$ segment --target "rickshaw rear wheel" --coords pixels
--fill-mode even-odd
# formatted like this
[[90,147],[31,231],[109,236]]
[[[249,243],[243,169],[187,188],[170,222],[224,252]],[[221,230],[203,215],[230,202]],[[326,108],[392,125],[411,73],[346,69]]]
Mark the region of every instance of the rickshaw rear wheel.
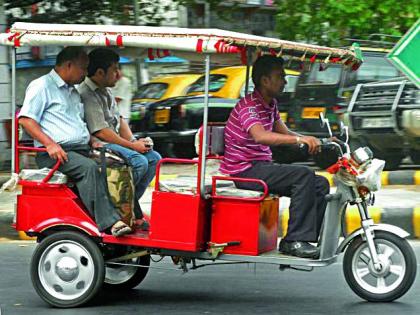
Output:
[[353,240],[345,252],[343,263],[343,269],[345,278],[349,286],[357,295],[366,300],[372,302],[390,302],[399,298],[405,294],[411,287],[415,279],[417,267],[415,254],[408,241],[392,233],[384,231],[375,231],[375,235],[374,242],[378,252],[378,256],[381,266],[381,270],[375,270],[368,247],[367,242],[362,240],[360,236]]
[[67,308],[76,307],[86,303],[94,297],[103,284],[105,271],[104,263],[102,253],[97,244],[87,236],[79,232],[67,231],[60,231],[48,236],[41,241],[34,251],[31,262],[31,276],[33,285],[37,293],[44,301],[53,306],[61,308]]
[[103,288],[107,290],[129,290],[134,288],[140,284],[144,279],[149,271],[150,261],[151,260],[150,255],[146,255],[139,257],[135,258],[129,261],[125,261],[122,263],[129,263],[139,265],[143,267],[119,265],[112,265],[110,264],[106,265],[106,269],[104,283]]

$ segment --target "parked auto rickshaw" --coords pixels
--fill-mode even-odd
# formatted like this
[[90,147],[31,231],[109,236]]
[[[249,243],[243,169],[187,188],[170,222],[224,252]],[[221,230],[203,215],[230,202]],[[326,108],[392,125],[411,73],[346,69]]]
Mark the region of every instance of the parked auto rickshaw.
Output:
[[[16,94],[16,47],[27,45],[31,46],[54,45],[113,46],[130,50],[138,56],[165,49],[164,55],[170,54],[204,62],[206,77],[203,122],[199,138],[199,160],[163,158],[158,164],[150,218],[150,231],[138,230],[126,236],[116,237],[100,232],[77,195],[67,183],[49,183],[59,164],[50,170],[47,176],[40,181],[18,180],[23,192],[17,199],[15,228],[37,238],[38,245],[34,251],[30,267],[33,286],[41,298],[53,306],[65,308],[78,306],[87,302],[102,288],[118,290],[135,287],[142,282],[151,266],[150,256],[170,256],[185,272],[207,264],[230,263],[261,263],[278,265],[281,269],[294,268],[306,270],[329,265],[337,261],[339,255],[344,252],[343,270],[346,280],[355,293],[369,301],[392,301],[404,295],[412,285],[416,274],[416,260],[412,249],[406,239],[408,233],[393,225],[375,224],[369,215],[368,205],[373,202],[373,193],[380,187],[380,175],[384,162],[373,158],[368,148],[361,148],[351,153],[347,144],[325,141],[323,145],[336,147],[339,154],[337,163],[329,170],[336,175],[337,191],[327,196],[328,204],[319,243],[321,256],[317,259],[306,259],[283,255],[277,252],[279,196],[269,195],[266,183],[255,179],[241,179],[225,176],[206,176],[206,164],[209,159],[223,159],[223,124],[209,125],[207,118],[210,64],[218,62],[249,65],[258,54],[267,53],[308,62],[335,63],[356,69],[362,63],[353,51],[292,42],[220,30],[98,25],[66,25],[15,23],[8,34],[0,34],[0,44],[12,46],[13,108]],[[161,166],[168,163],[197,165],[197,176],[192,183],[160,181]],[[348,204],[357,204],[363,226],[340,241],[343,218]],[[13,172],[19,173],[19,151],[41,151],[45,149],[20,145],[17,136],[17,125],[15,121]],[[252,181],[261,184],[261,192],[241,190],[234,187],[233,181]],[[322,122],[331,133],[327,119],[321,118]]]

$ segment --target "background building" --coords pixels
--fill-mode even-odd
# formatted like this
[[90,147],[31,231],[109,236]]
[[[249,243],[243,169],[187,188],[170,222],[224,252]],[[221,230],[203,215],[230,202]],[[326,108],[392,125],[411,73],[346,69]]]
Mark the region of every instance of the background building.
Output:
[[[0,46],[0,170],[6,170],[10,169],[10,162],[11,158],[10,149],[10,134],[11,112],[10,95],[11,91],[10,86],[10,73],[8,49]],[[0,0],[0,32],[4,32],[6,27],[6,18],[4,10],[4,4],[2,0]]]

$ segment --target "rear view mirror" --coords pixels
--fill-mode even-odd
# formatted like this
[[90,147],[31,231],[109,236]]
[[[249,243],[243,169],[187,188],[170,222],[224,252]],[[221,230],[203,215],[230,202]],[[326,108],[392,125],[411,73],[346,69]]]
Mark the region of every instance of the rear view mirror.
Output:
[[342,120],[340,123],[340,136],[345,136],[345,143],[348,143],[349,137],[348,126],[345,126]]
[[320,123],[322,128],[324,128],[326,126],[328,128],[329,136],[332,137],[332,132],[330,127],[329,120],[326,118],[325,117],[323,113],[321,112],[319,115],[321,121]]
[[319,113],[320,123],[321,127],[324,128],[326,123],[326,120],[324,116],[323,112],[321,112]]

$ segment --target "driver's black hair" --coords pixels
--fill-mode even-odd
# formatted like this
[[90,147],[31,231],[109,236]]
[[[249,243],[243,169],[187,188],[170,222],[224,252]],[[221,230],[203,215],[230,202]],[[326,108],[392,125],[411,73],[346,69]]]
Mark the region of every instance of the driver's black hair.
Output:
[[261,78],[264,76],[270,76],[272,70],[282,68],[284,64],[284,62],[283,58],[270,55],[263,55],[256,60],[253,65],[252,74],[252,79],[254,84],[256,88],[260,88]]
[[87,56],[87,54],[83,47],[79,46],[70,46],[66,47],[57,55],[56,60],[56,66],[59,66],[68,61],[75,61],[79,60],[82,56]]
[[99,48],[92,50],[89,54],[88,77],[92,77],[98,69],[103,69],[105,73],[111,65],[119,62],[120,57],[117,53],[110,49],[104,48]]

